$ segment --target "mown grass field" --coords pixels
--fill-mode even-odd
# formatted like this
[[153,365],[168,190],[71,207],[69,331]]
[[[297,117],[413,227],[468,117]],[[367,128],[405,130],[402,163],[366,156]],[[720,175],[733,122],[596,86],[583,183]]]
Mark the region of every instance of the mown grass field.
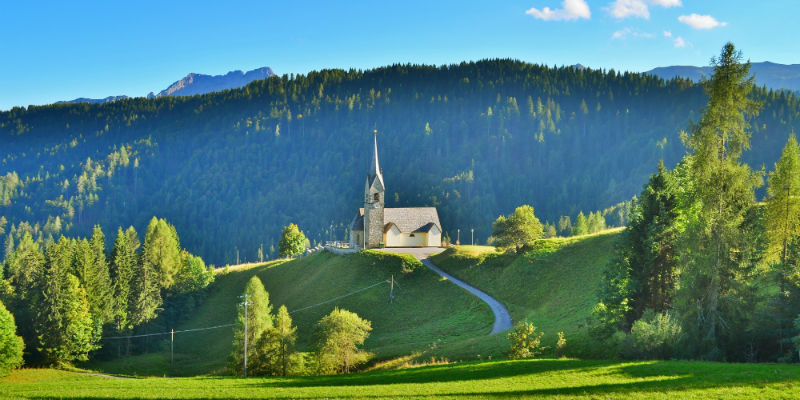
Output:
[[796,399],[800,393],[800,365],[735,364],[670,361],[619,362],[542,359],[538,360],[509,360],[470,362],[336,376],[272,378],[253,378],[213,377],[124,379],[101,377],[65,371],[28,369],[15,371],[8,377],[0,378],[0,398],[7,399],[132,399],[233,398],[278,399],[341,398],[388,399],[431,398],[441,399],[532,398],[672,399]]
[[439,267],[496,298],[506,306],[515,322],[525,320],[532,321],[539,331],[545,332],[544,343],[551,347],[557,339],[557,332],[562,331],[566,334],[568,346],[572,345],[572,354],[586,352],[580,347],[584,341],[586,321],[597,301],[597,296],[603,269],[612,255],[614,244],[621,230],[615,229],[592,235],[567,238],[554,238],[540,241],[537,249],[520,255],[497,253],[493,247],[483,246],[456,246],[432,257],[432,261]]
[[[254,275],[259,275],[269,294],[274,310],[284,303],[290,311],[314,305],[394,277],[396,282],[394,302],[389,303],[389,284],[384,284],[345,298],[293,313],[292,317],[298,329],[298,348],[305,351],[316,322],[336,306],[353,311],[372,322],[373,332],[365,344],[366,349],[376,354],[376,359],[383,360],[414,353],[416,359],[444,356],[474,359],[489,345],[497,354],[506,343],[486,335],[491,329],[493,315],[484,303],[420,265],[413,273],[403,274],[401,263],[411,265],[420,263],[409,256],[372,252],[344,256],[321,253],[289,261],[275,261],[261,265],[230,269],[227,273],[220,271],[205,302],[177,330],[206,327],[233,323],[236,315],[236,306],[247,282]],[[164,344],[160,352],[120,358],[87,364],[87,368],[108,373],[132,375],[187,376],[210,374],[229,374],[226,368],[233,338],[232,327],[180,334],[175,337],[175,364],[170,368],[168,337],[160,338]]]

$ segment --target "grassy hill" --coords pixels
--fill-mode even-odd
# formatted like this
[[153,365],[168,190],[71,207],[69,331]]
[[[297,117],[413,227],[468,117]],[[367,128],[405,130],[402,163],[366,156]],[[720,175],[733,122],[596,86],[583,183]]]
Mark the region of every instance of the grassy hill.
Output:
[[227,398],[280,399],[299,398],[370,398],[393,399],[424,398],[452,399],[513,398],[554,398],[563,399],[586,398],[621,399],[776,399],[795,398],[800,390],[800,366],[781,364],[733,364],[698,362],[658,361],[620,362],[540,359],[536,360],[507,360],[453,364],[335,376],[272,378],[243,378],[223,377],[117,379],[63,371],[27,369],[15,371],[8,377],[0,379],[0,397],[7,399],[52,399],[73,398],[96,399]]
[[565,331],[572,353],[580,354],[584,351],[579,347],[585,336],[584,324],[597,300],[596,294],[604,267],[612,254],[614,244],[621,230],[615,229],[592,235],[567,238],[554,238],[541,241],[538,248],[521,255],[496,253],[494,247],[480,246],[458,246],[452,247],[432,258],[436,265],[491,295],[506,305],[514,321],[528,320],[534,323],[540,331],[545,332],[544,342],[548,345],[555,344],[557,331]]
[[[426,269],[411,256],[371,252],[343,256],[321,253],[289,261],[276,261],[260,265],[220,270],[207,299],[185,323],[174,329],[179,330],[207,327],[233,323],[236,315],[236,306],[247,282],[253,275],[258,275],[268,290],[274,309],[284,303],[290,311],[315,305],[389,279],[394,275],[396,283],[394,303],[388,303],[389,284],[382,284],[348,297],[292,313],[292,317],[298,328],[298,348],[305,351],[315,323],[337,306],[354,312],[372,322],[373,333],[364,346],[381,360],[411,354],[418,358],[439,356],[441,345],[455,346],[449,354],[476,354],[475,343],[484,343],[493,321],[493,315],[484,303]],[[104,372],[134,375],[177,375],[181,376],[224,373],[233,338],[232,327],[178,334],[175,338],[175,365],[170,368],[168,335],[159,339],[164,341],[161,352],[92,363],[86,366]],[[403,273],[403,265],[414,270],[410,273]]]

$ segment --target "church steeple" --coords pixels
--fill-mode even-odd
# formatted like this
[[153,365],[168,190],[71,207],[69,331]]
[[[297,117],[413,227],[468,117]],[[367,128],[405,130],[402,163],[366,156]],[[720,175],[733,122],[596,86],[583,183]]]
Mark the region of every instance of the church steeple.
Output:
[[373,151],[371,164],[368,175],[369,180],[372,181],[376,177],[380,182],[382,187],[384,187],[384,183],[381,171],[379,164],[378,154],[377,135],[377,129],[374,132],[374,151]]

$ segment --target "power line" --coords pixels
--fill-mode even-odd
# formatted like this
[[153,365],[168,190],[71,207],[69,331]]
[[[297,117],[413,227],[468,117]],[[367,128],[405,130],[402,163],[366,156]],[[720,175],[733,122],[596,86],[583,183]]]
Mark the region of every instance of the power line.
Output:
[[291,311],[288,313],[291,314],[308,309],[322,305],[344,298],[367,290],[373,287],[383,284],[387,284],[390,282],[387,280],[381,281],[374,284],[343,295],[312,305]]
[[[208,327],[171,331],[125,336],[104,337],[100,340],[126,339],[155,336],[164,335],[173,335],[179,333],[183,333],[201,331],[235,326],[237,324],[233,323],[231,324],[227,324]],[[354,295],[380,285],[383,284],[390,284],[390,280],[384,280],[371,285],[346,294],[329,299],[319,303],[297,309],[289,312],[291,314],[329,303],[347,297]]]

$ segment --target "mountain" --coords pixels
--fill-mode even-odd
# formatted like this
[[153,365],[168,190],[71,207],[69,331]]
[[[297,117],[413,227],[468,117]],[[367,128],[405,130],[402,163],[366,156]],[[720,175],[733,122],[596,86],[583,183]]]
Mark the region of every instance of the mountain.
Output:
[[[769,62],[752,63],[751,71],[755,76],[755,81],[758,86],[765,86],[772,89],[786,89],[800,94],[800,64],[794,64],[788,65]],[[695,82],[699,82],[702,76],[709,77],[713,68],[709,66],[702,67],[688,66],[669,66],[667,67],[659,67],[645,72],[666,79],[671,79],[677,77],[687,78]]]
[[268,67],[263,67],[246,72],[243,72],[239,70],[231,71],[223,75],[210,75],[191,73],[182,79],[172,84],[166,89],[159,92],[157,96],[188,96],[238,88],[242,87],[253,81],[268,78],[276,74]]
[[[151,92],[145,97],[151,99],[160,96],[188,96],[238,88],[242,87],[253,81],[258,80],[265,79],[275,75],[272,69],[268,67],[264,67],[245,72],[239,70],[231,71],[223,75],[210,75],[191,73],[182,79],[175,82],[168,87],[157,94]],[[79,98],[69,101],[59,101],[54,104],[87,103],[95,104],[111,102],[123,99],[127,99],[130,97],[123,95],[118,96],[110,96],[103,99]]]
[[54,104],[61,104],[82,103],[87,103],[98,104],[112,102],[120,100],[130,98],[124,95],[120,95],[118,96],[110,96],[102,99],[80,98],[68,101],[59,101]]
[[[462,243],[473,228],[476,242],[486,243],[495,219],[522,204],[531,204],[542,222],[605,209],[638,194],[662,157],[667,166],[674,166],[686,152],[679,135],[699,115],[707,100],[702,88],[687,81],[665,81],[652,75],[537,65],[511,60],[486,60],[444,66],[396,65],[367,70],[326,70],[254,81],[243,88],[192,96],[140,97],[102,104],[30,106],[0,113],[0,215],[9,221],[0,228],[17,243],[22,232],[31,232],[36,240],[91,234],[92,225],[100,223],[110,240],[118,226],[133,226],[141,233],[154,215],[168,219],[181,233],[181,245],[214,265],[256,259],[260,248],[266,253],[276,244],[283,226],[296,222],[313,243],[346,239],[353,212],[363,205],[364,180],[370,163],[373,132],[377,130],[387,207],[436,206],[445,235],[455,239],[460,228]],[[755,168],[772,168],[792,130],[800,133],[800,99],[789,93],[756,88],[751,95],[764,106],[752,125],[751,149],[742,158]],[[616,214],[607,216],[608,225],[618,225],[625,220]]]

